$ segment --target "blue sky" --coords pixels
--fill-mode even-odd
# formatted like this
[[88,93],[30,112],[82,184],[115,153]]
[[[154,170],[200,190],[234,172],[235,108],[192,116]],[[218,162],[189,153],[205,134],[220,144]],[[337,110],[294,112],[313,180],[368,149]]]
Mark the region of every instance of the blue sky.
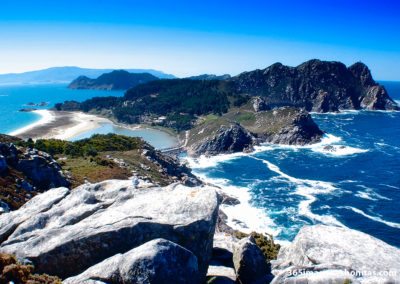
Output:
[[56,66],[76,66],[98,68],[151,68],[181,76],[185,76],[203,73],[229,73],[234,75],[243,71],[267,67],[275,61],[294,66],[313,58],[341,61],[348,65],[360,60],[369,65],[378,80],[400,80],[400,5],[398,1],[346,0],[331,0],[221,1],[166,1],[112,0],[80,1],[48,0],[34,1],[2,0],[0,4],[0,73],[18,72]]

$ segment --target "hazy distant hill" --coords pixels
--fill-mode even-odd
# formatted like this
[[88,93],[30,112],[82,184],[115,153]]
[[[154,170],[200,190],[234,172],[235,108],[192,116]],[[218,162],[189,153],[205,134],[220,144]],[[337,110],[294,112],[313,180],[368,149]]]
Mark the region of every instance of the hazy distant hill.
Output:
[[92,79],[85,76],[80,76],[73,81],[69,84],[68,88],[73,89],[86,89],[109,90],[126,90],[135,86],[152,81],[159,80],[159,78],[149,73],[130,73],[124,70],[116,70],[109,73],[102,74],[102,75],[95,79]]
[[228,74],[221,75],[207,74],[204,74],[195,76],[187,77],[187,79],[196,80],[226,80],[231,78],[232,77]]
[[[20,73],[0,74],[0,84],[21,84],[44,83],[68,83],[80,76],[85,76],[91,78],[95,78],[105,73],[111,72],[116,69],[94,69],[75,67],[54,67],[50,68],[41,70]],[[169,74],[166,74],[160,71],[149,69],[127,69],[125,70],[131,73],[148,73],[153,75],[161,79],[171,79],[176,77]]]

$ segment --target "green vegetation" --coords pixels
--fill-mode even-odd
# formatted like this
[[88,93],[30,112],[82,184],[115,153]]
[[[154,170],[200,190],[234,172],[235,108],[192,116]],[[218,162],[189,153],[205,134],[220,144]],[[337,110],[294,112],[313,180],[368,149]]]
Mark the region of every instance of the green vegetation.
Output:
[[249,122],[254,122],[255,120],[255,114],[251,112],[245,112],[243,113],[239,113],[236,117],[236,121],[240,122],[238,123]]
[[[227,112],[232,105],[236,106],[240,106],[248,102],[249,97],[245,95],[240,95],[233,92],[230,83],[225,81],[208,80],[173,79],[175,80],[158,80],[139,85],[128,90],[122,98],[116,97],[96,97],[80,103],[68,101],[63,104],[56,104],[56,110],[80,110],[86,112],[101,112],[101,110],[109,110],[111,115],[118,121],[131,124],[144,123],[171,128],[178,131],[187,130],[192,127],[198,116],[215,115],[219,116]],[[162,115],[166,119],[159,120]]]
[[237,238],[241,239],[246,237],[251,236],[255,239],[257,245],[262,251],[268,261],[277,259],[278,254],[280,249],[280,245],[275,243],[272,235],[266,234],[266,235],[254,232],[253,231],[250,235],[242,232],[237,231],[236,230],[234,234]]
[[96,134],[90,138],[72,142],[54,139],[39,139],[34,142],[30,138],[26,141],[18,141],[16,145],[27,147],[32,147],[50,154],[51,155],[65,155],[73,157],[96,156],[98,152],[113,151],[127,151],[135,149],[140,149],[145,143],[139,138],[112,134],[102,135]]
[[[90,138],[72,142],[53,139],[39,139],[35,141],[29,139],[26,141],[18,140],[16,144],[23,147],[31,147],[50,154],[56,159],[69,178],[72,188],[83,184],[86,180],[93,183],[103,181],[109,179],[126,179],[132,176],[133,171],[139,176],[149,180],[154,183],[164,186],[173,182],[179,177],[179,168],[181,166],[172,159],[156,153],[153,147],[146,143],[141,138],[124,136],[115,134],[99,135],[98,133]],[[16,203],[14,198],[15,186],[15,178],[20,177],[16,174],[3,177],[0,176],[0,185],[4,185],[4,190],[0,191],[0,199],[6,201],[14,209],[18,208],[27,200],[19,198],[20,203]],[[164,171],[165,167],[177,172],[174,174],[170,174]],[[145,149],[152,157],[142,155]],[[21,190],[21,194],[25,191]]]
[[50,276],[46,274],[38,275],[40,274],[34,274],[34,266],[30,265],[24,265],[18,262],[16,258],[12,255],[6,254],[0,254],[0,283],[18,283],[41,284],[62,284],[61,279],[54,276]]

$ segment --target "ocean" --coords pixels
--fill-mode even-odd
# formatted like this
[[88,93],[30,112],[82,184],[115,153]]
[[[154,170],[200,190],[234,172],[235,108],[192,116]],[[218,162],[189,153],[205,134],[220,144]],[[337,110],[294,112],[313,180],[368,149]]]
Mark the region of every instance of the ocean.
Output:
[[[223,191],[239,199],[241,204],[234,206],[221,205],[228,217],[228,223],[234,228],[249,232],[254,230],[271,233],[281,242],[291,241],[303,225],[312,224],[325,224],[349,227],[367,233],[400,248],[400,211],[398,207],[400,203],[400,112],[351,111],[340,114],[313,114],[314,119],[326,134],[321,143],[306,147],[279,146],[267,144],[259,147],[251,154],[241,154],[223,155],[211,158],[190,159],[184,157],[197,175],[221,187]],[[391,96],[400,102],[400,82],[384,82]]]
[[[195,174],[219,186],[229,194],[237,197],[242,202],[235,206],[221,206],[228,216],[229,225],[237,229],[249,232],[253,230],[271,233],[281,242],[291,241],[303,225],[321,223],[347,227],[362,231],[400,248],[400,211],[397,207],[400,202],[400,113],[392,112],[350,111],[339,114],[313,114],[313,118],[326,133],[322,142],[311,146],[303,147],[281,146],[267,144],[256,148],[256,152],[249,154],[243,153],[196,159],[183,158],[193,169]],[[8,133],[40,119],[36,114],[17,112],[28,103],[49,102],[48,108],[59,102],[66,100],[75,100],[80,101],[95,96],[123,95],[123,92],[68,90],[65,84],[47,85],[0,86],[0,133]],[[74,139],[85,138],[95,133],[105,133],[112,132],[134,136],[140,136],[158,148],[170,147],[174,142],[166,133],[148,129],[129,130],[109,125],[104,126],[84,134]],[[400,101],[400,82],[383,82],[392,97]]]
[[[20,112],[19,110],[25,108],[47,109],[53,107],[55,103],[62,102],[68,100],[83,101],[92,97],[113,96],[123,96],[123,91],[80,90],[68,89],[66,84],[35,84],[30,85],[0,85],[0,133],[8,134],[16,130],[40,120],[40,115],[30,112]],[[137,129],[133,130],[106,123],[97,129],[89,131],[71,139],[72,140],[87,138],[96,133],[105,134],[110,132],[129,136],[139,136],[157,148],[169,148],[176,145],[177,139],[164,132],[152,129]],[[28,103],[38,104],[42,102],[48,103],[46,106],[29,106]]]

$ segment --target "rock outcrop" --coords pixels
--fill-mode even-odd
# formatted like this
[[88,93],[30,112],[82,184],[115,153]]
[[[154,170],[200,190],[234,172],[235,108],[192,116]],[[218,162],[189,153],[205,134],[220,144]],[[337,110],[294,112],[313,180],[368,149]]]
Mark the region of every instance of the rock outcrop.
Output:
[[44,152],[33,149],[27,149],[20,154],[18,161],[15,168],[20,171],[24,173],[29,179],[33,185],[39,188],[47,189],[57,187],[68,187],[70,184],[64,175],[60,166],[52,157],[52,156]]
[[196,256],[186,249],[176,244],[164,239],[156,239],[146,243],[123,254],[118,254],[109,258],[94,266],[77,276],[69,278],[62,282],[66,284],[83,283],[129,283],[133,284],[140,283],[176,283],[187,284],[198,283],[198,265]]
[[254,143],[254,140],[252,135],[238,123],[221,120],[223,121],[207,123],[196,128],[190,131],[186,147],[189,154],[193,156],[225,154],[247,151],[251,150]]
[[255,113],[253,117],[242,122],[242,125],[257,138],[258,142],[268,142],[276,144],[297,145],[304,145],[316,143],[320,141],[323,135],[323,132],[313,120],[310,114],[304,110],[291,107],[281,107],[269,111],[259,112]]
[[130,73],[126,71],[122,70],[116,70],[109,73],[103,74],[96,79],[92,79],[85,76],[81,76],[76,79],[69,84],[68,88],[73,89],[86,89],[109,90],[126,90],[141,84],[160,79],[148,73]]
[[269,110],[269,108],[267,104],[263,98],[261,97],[256,97],[252,98],[252,105],[255,112],[257,112]]
[[63,278],[74,276],[112,256],[125,253],[151,240],[162,238],[180,245],[195,255],[198,263],[199,281],[204,281],[212,251],[212,243],[218,212],[218,199],[215,190],[210,187],[189,188],[177,183],[166,187],[135,187],[131,181],[110,180],[96,184],[87,184],[70,191],[65,188],[52,189],[35,197],[18,210],[0,215],[0,252],[14,254],[18,257],[28,259],[34,263],[37,271],[59,276]]
[[282,107],[267,111],[263,111],[257,106],[258,112],[246,109],[233,110],[220,118],[202,123],[187,133],[185,146],[190,156],[226,154],[232,153],[252,151],[254,145],[267,142],[276,144],[295,145],[306,145],[320,142],[324,133],[313,120],[310,114],[306,110],[290,107]]
[[384,87],[375,82],[372,77],[371,72],[365,64],[359,62],[347,68],[343,63],[337,62],[331,62],[316,60],[310,60],[296,67],[290,67],[277,63],[263,70],[257,70],[243,73],[230,79],[236,92],[263,97],[270,107],[289,106],[294,106],[304,108],[308,111],[322,112],[326,112],[350,109],[393,110],[400,110],[396,103],[389,96]]
[[17,146],[10,142],[12,138],[16,142],[20,139],[9,136],[2,135],[0,138],[0,199],[11,209],[17,209],[34,195],[39,192],[42,192],[51,188],[58,187],[68,187],[70,183],[64,174],[59,164],[48,153],[33,149]]
[[400,250],[364,233],[355,230],[344,228],[321,225],[303,227],[290,245],[281,249],[278,256],[277,260],[273,262],[273,272],[276,276],[272,283],[358,283],[397,283],[400,279]]
[[255,241],[252,237],[244,238],[238,242],[233,251],[233,261],[236,273],[238,283],[245,284],[264,284],[269,282],[270,278],[272,278],[270,265],[267,265],[267,261],[260,248],[256,245]]
[[6,172],[9,167],[21,172],[26,176],[30,183],[34,186],[44,190],[55,187],[69,186],[69,183],[63,173],[60,166],[52,157],[52,156],[44,152],[33,149],[26,149],[21,147],[17,148],[13,143],[0,143],[0,162],[2,170],[0,172]]

